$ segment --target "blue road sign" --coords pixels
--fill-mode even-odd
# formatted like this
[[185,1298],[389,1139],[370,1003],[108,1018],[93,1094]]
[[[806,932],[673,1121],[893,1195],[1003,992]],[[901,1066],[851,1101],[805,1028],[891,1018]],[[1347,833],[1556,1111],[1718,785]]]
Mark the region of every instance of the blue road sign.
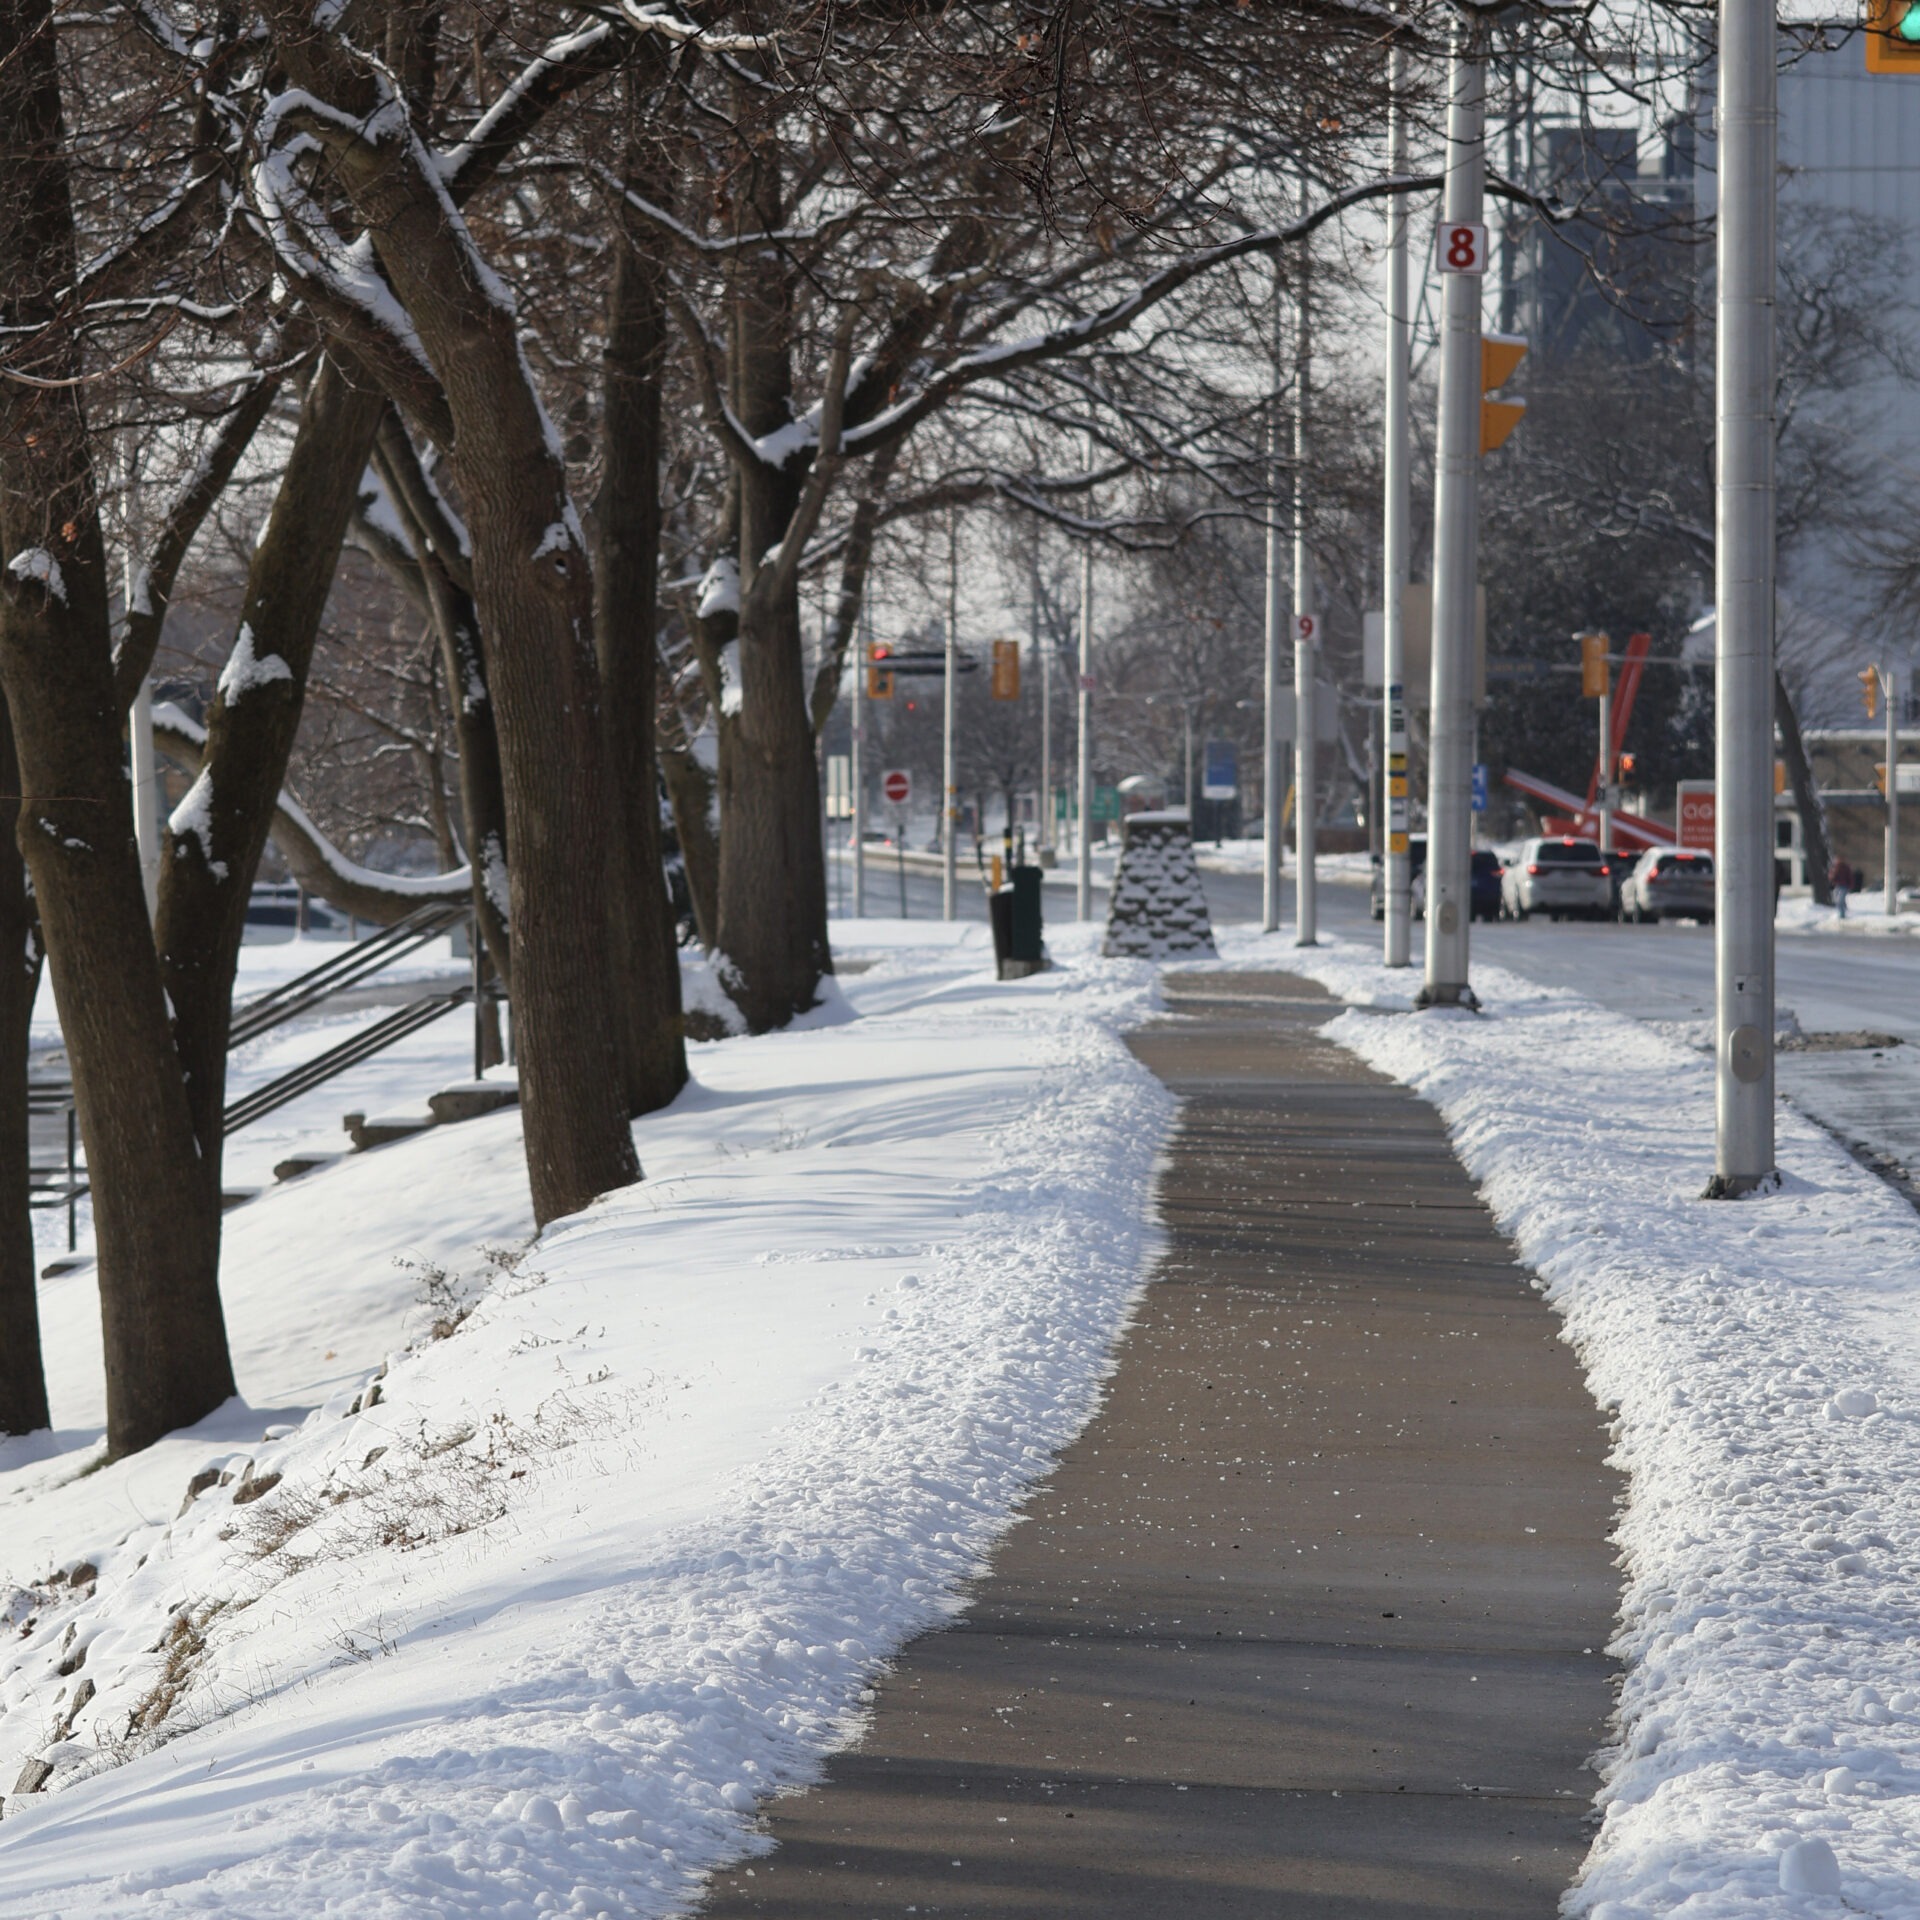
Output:
[[1237,791],[1237,747],[1231,740],[1207,740],[1204,749],[1202,797],[1208,800],[1225,800],[1233,798]]
[[1475,763],[1471,770],[1471,809],[1475,812],[1487,812],[1489,795],[1488,772],[1485,763]]

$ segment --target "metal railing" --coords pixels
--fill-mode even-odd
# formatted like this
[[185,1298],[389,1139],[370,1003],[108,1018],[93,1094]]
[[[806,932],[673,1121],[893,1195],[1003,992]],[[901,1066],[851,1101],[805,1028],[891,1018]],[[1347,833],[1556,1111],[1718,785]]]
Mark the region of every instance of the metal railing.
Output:
[[223,1115],[223,1133],[229,1134],[332,1079],[474,999],[474,989],[464,985],[458,989],[422,997],[397,1009],[394,1013],[226,1106]]
[[251,998],[234,1011],[229,1031],[229,1047],[236,1047],[382,971],[473,916],[469,907],[435,903],[418,909],[378,933],[291,980]]

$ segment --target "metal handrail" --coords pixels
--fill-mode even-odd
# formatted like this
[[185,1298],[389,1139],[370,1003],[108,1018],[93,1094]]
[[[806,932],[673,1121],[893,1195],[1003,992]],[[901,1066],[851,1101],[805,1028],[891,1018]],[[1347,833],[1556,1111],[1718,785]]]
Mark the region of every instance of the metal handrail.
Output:
[[237,1046],[315,1006],[327,998],[387,968],[471,916],[470,906],[433,902],[414,911],[387,928],[291,980],[258,995],[235,1010],[229,1029],[229,1046]]
[[385,1018],[228,1105],[223,1112],[223,1132],[227,1135],[337,1076],[473,999],[472,987],[466,986],[410,1002]]

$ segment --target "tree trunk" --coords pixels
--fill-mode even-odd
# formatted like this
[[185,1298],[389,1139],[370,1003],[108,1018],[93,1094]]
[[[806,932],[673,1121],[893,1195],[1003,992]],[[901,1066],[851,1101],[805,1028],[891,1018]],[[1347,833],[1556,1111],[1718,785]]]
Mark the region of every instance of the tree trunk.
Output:
[[21,791],[10,721],[0,704],[0,859],[0,1433],[23,1434],[50,1426],[37,1311],[35,1247],[30,1203],[28,1081],[30,1023],[40,975],[39,945],[24,865],[14,835],[19,804],[8,797]]
[[654,752],[661,443],[661,376],[668,342],[662,276],[625,232],[616,241],[604,354],[603,479],[595,513],[594,632],[605,717],[611,824],[609,896],[615,993],[620,1019],[627,1105],[635,1116],[670,1102],[687,1080],[677,946],[665,883],[659,820],[659,781]]
[[659,762],[672,809],[699,944],[710,953],[717,945],[719,845],[715,820],[715,780],[711,771],[699,760],[687,738],[683,719],[669,689],[660,699],[657,744]]
[[1783,752],[1799,818],[1809,879],[1815,901],[1824,907],[1832,904],[1831,870],[1832,858],[1824,811],[1815,785],[1793,702],[1783,678],[1776,668],[1774,679],[1775,721],[1782,740]]
[[[599,679],[592,644],[592,571],[568,491],[562,453],[525,367],[510,297],[485,271],[423,147],[371,142],[326,121],[339,172],[445,395],[453,431],[452,460],[469,524],[473,575],[503,761],[509,847],[514,1019],[518,1038],[524,1136],[536,1220],[543,1224],[639,1177],[604,970],[609,943],[606,891],[608,789]],[[348,109],[368,110],[364,72],[303,13],[281,7],[282,51],[308,91]]]
[[[831,968],[815,742],[809,715],[797,577],[777,595],[748,590],[761,562],[788,534],[805,480],[798,468],[751,460],[739,462],[738,562],[742,587],[737,653],[738,701],[719,715],[721,836],[718,893],[718,933],[728,990],[754,1032],[780,1027],[816,1003],[819,981]],[[767,435],[792,418],[792,296],[786,273],[773,261],[756,255],[736,265],[730,294],[732,406],[750,435]],[[785,211],[777,156],[768,148],[749,163],[738,202],[740,219],[777,232]]]
[[815,743],[807,708],[798,592],[781,597],[764,620],[744,616],[739,649],[740,709],[721,718],[719,785],[722,824],[718,883],[719,939],[729,991],[753,1032],[780,1027],[817,1003],[819,982],[831,969]]
[[0,628],[0,681],[12,712],[22,789],[18,834],[35,896],[69,1056],[91,1181],[104,1340],[109,1454],[118,1458],[213,1410],[235,1391],[217,1285],[219,1211],[208,1199],[188,1101],[171,1035],[137,852],[112,666],[110,602],[78,342],[63,323],[60,290],[72,282],[75,249],[52,21],[46,0],[0,2],[0,124],[8,127],[9,165],[0,172],[0,308],[12,369],[57,385],[0,382]]
[[400,419],[389,413],[382,424],[377,441],[377,468],[413,540],[415,565],[441,654],[459,746],[462,824],[473,872],[473,899],[495,976],[510,992],[512,977],[509,919],[509,866],[505,796],[497,729],[478,614],[472,598],[470,572],[449,562],[459,551],[457,534],[436,511],[436,500]]
[[323,358],[308,387],[288,463],[252,562],[234,650],[216,685],[201,773],[169,821],[156,928],[200,1150],[200,1177],[215,1210],[219,1208],[226,1064],[233,989],[251,887],[273,819],[299,725],[315,639],[385,400],[379,392],[354,382],[330,355]]

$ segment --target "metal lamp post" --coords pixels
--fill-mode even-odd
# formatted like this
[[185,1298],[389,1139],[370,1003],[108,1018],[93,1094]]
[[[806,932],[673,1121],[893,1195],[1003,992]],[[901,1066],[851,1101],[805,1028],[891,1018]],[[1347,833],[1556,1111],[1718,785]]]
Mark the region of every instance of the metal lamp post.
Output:
[[1432,627],[1425,977],[1416,1005],[1478,1005],[1469,984],[1471,789],[1481,395],[1481,275],[1484,271],[1484,68],[1477,22],[1462,17],[1453,26],[1442,233],[1443,318],[1437,455]]
[[1715,1171],[1707,1191],[1712,1198],[1751,1192],[1774,1174],[1773,698],[1775,617],[1774,368],[1776,97],[1775,0],[1721,0],[1719,41],[1717,305],[1715,1028],[1716,1098]]

